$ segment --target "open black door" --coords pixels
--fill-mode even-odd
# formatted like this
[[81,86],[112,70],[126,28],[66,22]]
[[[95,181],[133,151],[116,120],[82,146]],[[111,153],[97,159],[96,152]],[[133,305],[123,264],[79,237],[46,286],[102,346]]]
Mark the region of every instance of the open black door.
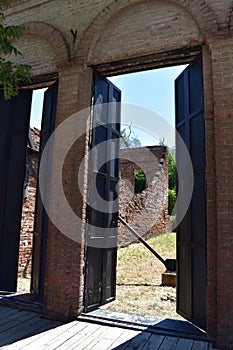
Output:
[[[202,72],[202,58],[200,56],[188,66],[175,81],[176,107],[176,128],[189,151],[192,162],[194,174],[194,188],[191,202],[187,212],[184,218],[177,229],[177,250],[178,270],[177,303],[177,311],[183,316],[202,329],[206,329],[206,272],[207,268],[206,255],[206,190],[205,167],[205,138],[204,115],[203,81]],[[177,162],[181,163],[185,173],[185,164],[182,164],[182,150],[177,143]],[[182,188],[182,180],[177,184]]]
[[[92,128],[90,138],[90,150],[94,151],[90,157],[89,168],[89,204],[87,212],[87,223],[91,226],[87,227],[86,238],[85,271],[85,285],[84,308],[86,312],[94,309],[115,299],[116,272],[117,242],[118,209],[112,211],[112,201],[117,199],[117,189],[119,177],[119,149],[120,127],[120,104],[115,102],[121,102],[121,92],[109,81],[95,72],[93,83],[93,105]],[[95,188],[100,198],[104,200],[104,205],[100,204],[95,193]]]
[[[35,214],[34,226],[33,241],[32,268],[31,289],[31,293],[38,295],[40,301],[43,297],[44,281],[45,277],[46,255],[47,240],[48,224],[48,216],[43,206],[41,198],[38,183],[37,188]],[[58,81],[51,86],[47,89],[44,95],[44,99],[42,117],[41,133],[40,144],[40,157],[49,138],[53,132],[55,128],[56,114],[57,100],[58,86]],[[46,193],[49,197],[49,183],[51,167],[51,164],[47,164],[46,175],[48,179],[48,188]]]
[[19,95],[8,101],[4,101],[3,91],[0,91],[0,184],[0,290],[3,291],[15,292],[17,287],[18,260],[21,222],[23,195],[23,188],[25,172],[26,155],[32,96],[32,90],[20,90]]

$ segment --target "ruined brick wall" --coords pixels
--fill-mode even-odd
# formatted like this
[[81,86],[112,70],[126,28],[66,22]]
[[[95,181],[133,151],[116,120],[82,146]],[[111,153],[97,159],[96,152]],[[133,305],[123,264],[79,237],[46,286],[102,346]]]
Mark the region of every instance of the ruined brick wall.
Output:
[[[18,270],[18,275],[24,277],[30,277],[31,273],[32,255],[33,234],[34,228],[34,224],[35,204],[36,198],[37,178],[30,167],[29,176],[29,181],[28,192],[27,197],[23,199],[22,218],[21,222],[20,243],[19,251]],[[31,166],[37,174],[38,168],[38,163],[39,159],[38,155],[40,138],[40,131],[35,128],[30,128],[32,137],[34,141],[35,145],[35,150],[32,150],[29,146],[27,152],[30,159]]]
[[[149,146],[151,147],[134,148],[120,151],[120,170],[121,176],[119,192],[119,215],[136,230],[142,237],[146,238],[157,235],[166,233],[168,221],[168,165],[167,148],[163,146]],[[142,193],[134,194],[134,171],[141,168],[146,174],[146,188]],[[137,242],[137,239],[124,227],[120,225],[118,233],[118,246],[125,246],[133,242]]]

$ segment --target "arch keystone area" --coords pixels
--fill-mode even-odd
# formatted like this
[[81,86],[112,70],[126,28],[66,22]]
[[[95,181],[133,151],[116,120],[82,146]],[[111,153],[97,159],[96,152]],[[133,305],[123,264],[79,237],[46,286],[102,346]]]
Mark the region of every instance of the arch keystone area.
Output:
[[55,53],[57,63],[61,63],[65,61],[69,61],[71,58],[70,50],[69,46],[67,42],[59,30],[55,27],[47,23],[43,22],[29,22],[22,24],[28,29],[26,33],[38,35],[49,43],[53,49]]
[[[145,3],[140,0],[118,0],[114,1],[100,12],[95,18],[89,26],[77,44],[75,52],[75,57],[80,57],[84,60],[88,60],[90,54],[94,48],[100,36],[111,22],[112,19],[119,15],[122,11],[130,6],[135,6],[136,4]],[[192,18],[196,23],[198,27],[203,38],[205,38],[206,33],[212,32],[216,32],[218,29],[216,16],[205,0],[162,0],[168,4],[171,3],[183,8]],[[152,1],[148,0],[148,6],[151,2],[155,7],[157,0]]]

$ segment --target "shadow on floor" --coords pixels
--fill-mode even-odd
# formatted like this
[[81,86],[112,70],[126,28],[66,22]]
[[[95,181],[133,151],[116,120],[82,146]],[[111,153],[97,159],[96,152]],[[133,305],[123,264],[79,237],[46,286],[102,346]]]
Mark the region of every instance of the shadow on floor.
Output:
[[0,347],[17,341],[23,339],[39,334],[43,332],[57,327],[63,323],[60,322],[53,321],[44,319],[40,313],[36,312],[20,310],[4,306],[0,306]]

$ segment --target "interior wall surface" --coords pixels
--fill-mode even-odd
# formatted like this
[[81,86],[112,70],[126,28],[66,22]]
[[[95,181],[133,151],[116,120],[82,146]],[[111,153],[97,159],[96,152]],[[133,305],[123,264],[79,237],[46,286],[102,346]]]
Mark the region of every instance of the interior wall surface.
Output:
[[[91,99],[92,67],[104,64],[111,66],[119,62],[130,71],[133,59],[134,68],[139,65],[143,70],[143,58],[149,60],[149,65],[144,65],[145,69],[174,65],[183,61],[189,61],[194,47],[202,49],[205,105],[206,151],[207,230],[207,332],[221,349],[233,349],[233,285],[232,281],[233,259],[233,239],[231,234],[233,224],[232,173],[232,140],[233,110],[232,106],[233,76],[233,20],[231,0],[156,0],[152,1],[140,0],[78,0],[29,0],[16,5],[6,11],[6,23],[17,24],[25,24],[28,28],[28,32],[16,42],[23,55],[17,60],[32,65],[32,77],[57,72],[59,76],[59,86],[56,127],[75,113],[89,107]],[[50,223],[48,235],[47,264],[43,306],[43,312],[46,317],[67,320],[74,318],[81,312],[83,305],[83,260],[84,248],[82,224],[79,222],[74,231],[72,226],[66,230],[76,234],[79,239],[72,239],[63,234],[56,226]],[[76,174],[87,150],[87,141],[85,136],[75,143],[67,155],[63,169],[63,183],[65,195],[73,211],[81,217],[85,218],[85,191],[87,187],[86,176],[80,190]],[[52,168],[50,210],[58,215],[62,215],[63,207],[59,205],[56,190],[56,154],[54,154]],[[77,129],[86,127],[87,113],[79,116],[77,120]],[[62,141],[55,138],[55,145]]]

